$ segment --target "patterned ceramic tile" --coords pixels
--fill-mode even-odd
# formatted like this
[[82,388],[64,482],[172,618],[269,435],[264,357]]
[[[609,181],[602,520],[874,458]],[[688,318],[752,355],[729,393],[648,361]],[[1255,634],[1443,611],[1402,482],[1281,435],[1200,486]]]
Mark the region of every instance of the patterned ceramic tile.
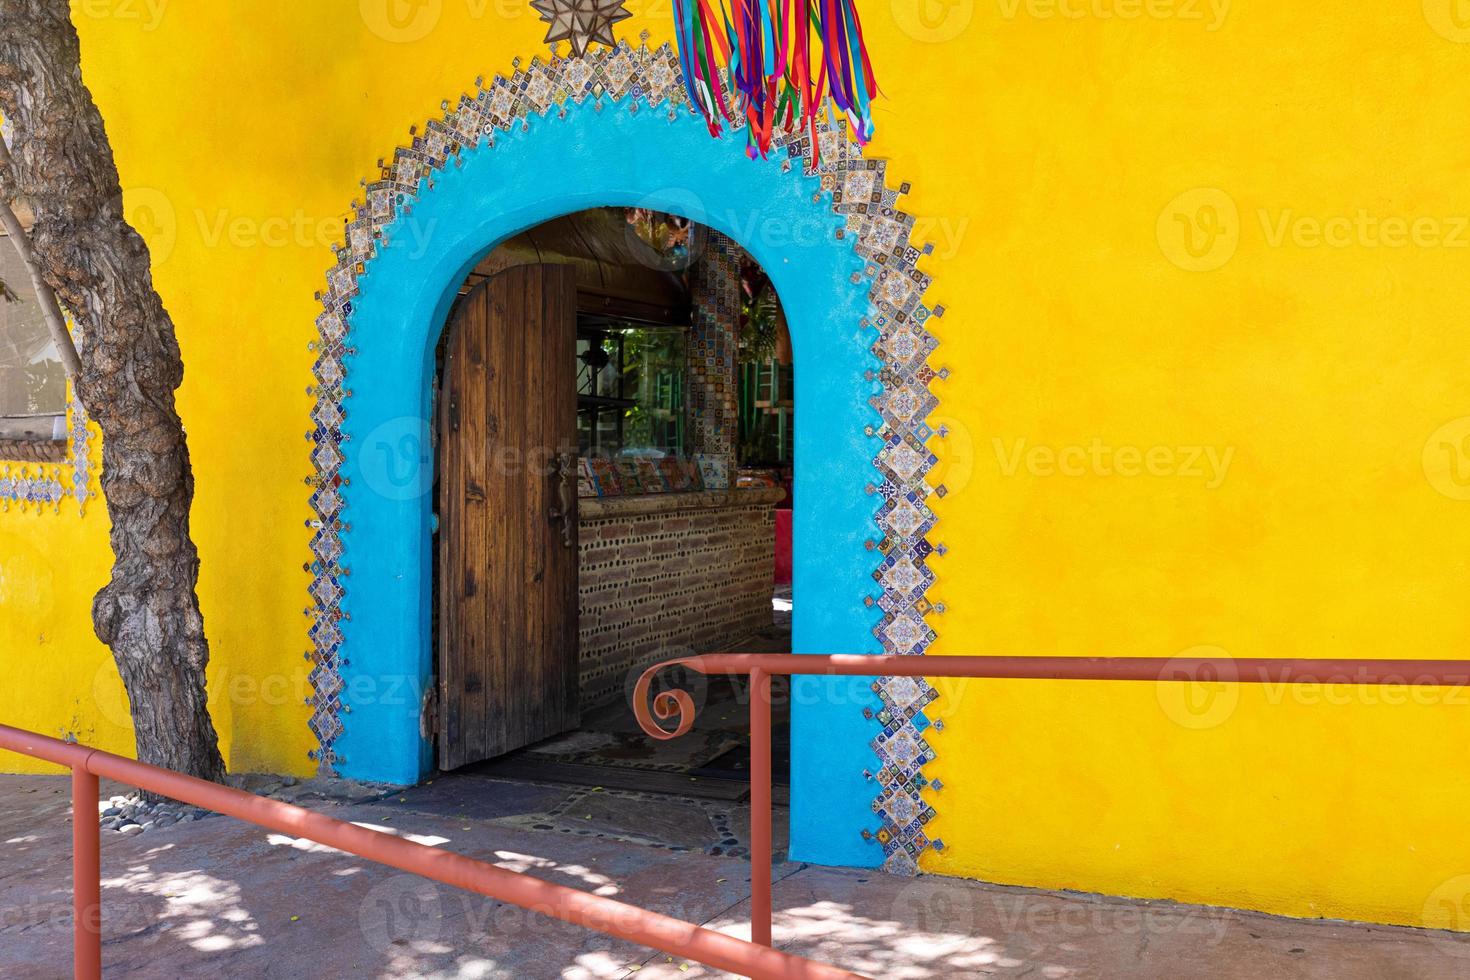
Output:
[[704,229],[704,248],[690,268],[690,287],[693,321],[686,347],[690,443],[690,453],[723,457],[733,472],[738,413],[736,380],[737,338],[731,326],[739,320],[741,301],[740,265],[742,250],[729,237],[712,229]]
[[[76,500],[79,513],[84,513],[86,502],[97,495],[93,456],[93,435],[84,409],[72,388],[68,386],[66,459],[61,462],[25,462],[0,460],[0,510],[9,510],[13,505],[25,510],[32,508],[38,513],[49,507],[58,513],[66,499]],[[81,328],[68,318],[75,342],[80,347],[83,342]]]
[[[377,250],[387,244],[383,231],[413,200],[421,180],[454,161],[464,147],[494,146],[496,134],[524,124],[528,114],[589,99],[618,111],[657,111],[672,117],[693,111],[684,92],[677,55],[667,44],[653,49],[622,44],[577,58],[515,60],[512,75],[478,80],[476,95],[441,104],[445,115],[411,132],[412,142],[399,148],[365,187],[320,299],[312,421],[313,505],[311,638],[313,730],[320,744],[313,756],[330,772],[336,759],[332,745],[341,733],[342,595],[346,580],[340,565],[340,426],[346,399],[342,358],[350,352],[350,323],[358,277]],[[883,612],[873,634],[885,653],[922,655],[936,636],[925,618],[934,609],[925,594],[933,580],[926,561],[938,548],[927,538],[935,522],[928,498],[944,488],[930,488],[926,478],[937,460],[925,445],[933,433],[925,422],[936,403],[928,383],[944,374],[927,366],[937,342],[925,324],[943,311],[923,304],[930,279],[916,267],[924,252],[909,243],[915,220],[897,206],[908,185],[890,188],[884,161],[865,158],[840,121],[829,117],[818,129],[815,148],[808,132],[782,136],[773,151],[819,177],[822,195],[846,224],[838,233],[866,263],[873,353],[883,365],[873,377],[882,390],[869,401],[878,417],[868,431],[881,441],[872,493],[882,539],[869,544],[882,558],[874,572],[877,595],[865,599]],[[930,841],[924,828],[934,813],[922,794],[937,789],[921,772],[932,755],[924,709],[938,694],[923,679],[883,678],[872,686],[881,706],[872,716],[881,729],[871,745],[879,760],[872,810],[879,826],[863,835],[881,842],[889,871],[913,872]],[[730,433],[695,425],[696,440],[724,447]],[[707,346],[699,352],[709,370],[734,354]],[[698,407],[713,424],[726,409],[718,398]]]

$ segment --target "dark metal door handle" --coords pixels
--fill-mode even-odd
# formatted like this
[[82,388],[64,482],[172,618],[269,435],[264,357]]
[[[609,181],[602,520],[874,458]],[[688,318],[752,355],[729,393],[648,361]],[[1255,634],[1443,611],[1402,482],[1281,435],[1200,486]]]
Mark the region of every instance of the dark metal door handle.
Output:
[[577,466],[575,453],[563,452],[554,456],[551,475],[556,484],[557,504],[549,508],[548,515],[551,522],[562,521],[562,537],[564,546],[570,548],[574,546],[575,494],[575,474]]

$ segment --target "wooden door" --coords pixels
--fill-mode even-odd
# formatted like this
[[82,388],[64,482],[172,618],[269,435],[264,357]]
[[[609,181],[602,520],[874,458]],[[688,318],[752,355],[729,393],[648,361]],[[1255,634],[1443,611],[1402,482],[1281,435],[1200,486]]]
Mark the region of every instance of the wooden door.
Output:
[[534,265],[506,269],[465,296],[450,328],[439,408],[439,764],[444,770],[491,758],[579,725],[577,651],[577,575],[575,331],[576,285],[570,266]]

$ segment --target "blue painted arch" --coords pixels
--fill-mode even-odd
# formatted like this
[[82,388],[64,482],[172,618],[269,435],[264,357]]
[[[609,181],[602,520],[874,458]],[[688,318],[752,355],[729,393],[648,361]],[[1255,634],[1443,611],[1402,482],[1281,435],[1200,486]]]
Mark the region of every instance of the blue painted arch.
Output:
[[[434,348],[459,284],[486,253],[509,237],[559,215],[596,206],[640,206],[678,213],[724,232],[740,243],[769,273],[787,314],[796,362],[794,648],[801,653],[878,652],[872,631],[881,613],[862,601],[871,593],[876,499],[864,489],[880,480],[872,462],[881,444],[864,430],[878,423],[870,404],[880,366],[861,321],[869,309],[864,268],[817,178],[773,160],[748,160],[740,140],[711,140],[697,116],[630,111],[621,100],[596,106],[589,100],[496,135],[426,181],[385,232],[386,241],[367,264],[352,302],[345,386],[342,564],[350,573],[342,606],[344,731],[337,737],[338,771],[353,778],[405,785],[432,771],[430,744],[420,735],[420,695],[431,678],[432,505],[428,440]],[[867,679],[806,679],[793,687],[792,858],[831,864],[877,866],[883,849],[861,835],[873,822],[874,785],[863,773],[876,765],[869,743],[879,728],[862,710],[879,706]]]

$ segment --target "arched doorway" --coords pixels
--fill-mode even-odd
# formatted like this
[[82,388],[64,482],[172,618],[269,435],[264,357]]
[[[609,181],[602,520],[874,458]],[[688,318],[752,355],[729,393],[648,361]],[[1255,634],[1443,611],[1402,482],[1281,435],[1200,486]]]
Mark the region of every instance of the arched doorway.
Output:
[[[685,678],[702,704],[693,731],[675,743],[651,738],[637,726],[630,699],[634,681],[652,664],[703,652],[790,652],[791,579],[777,573],[790,542],[778,530],[790,514],[794,365],[779,301],[763,270],[730,238],[675,215],[628,208],[601,208],[564,215],[500,244],[463,283],[440,344],[436,420],[436,654],[435,756],[440,768],[477,776],[656,796],[685,842],[707,815],[710,835],[727,840],[728,812],[704,812],[702,801],[742,804],[750,792],[747,692],[742,678]],[[788,787],[789,700],[781,677],[773,719],[776,783]],[[640,833],[647,821],[634,811],[624,829]]]
[[[798,160],[748,160],[736,141],[712,141],[682,100],[673,52],[617,51],[533,66],[492,84],[416,138],[368,188],[323,298],[314,418],[313,626],[314,729],[323,765],[355,778],[410,784],[431,770],[429,743],[422,733],[423,696],[431,673],[431,396],[434,346],[459,282],[497,243],[557,215],[594,206],[644,207],[683,215],[740,240],[767,271],[783,298],[797,359],[807,367],[797,378],[797,401],[812,408],[796,421],[797,496],[808,487],[812,505],[796,514],[794,588],[803,598],[792,628],[796,652],[923,652],[933,635],[925,620],[932,515],[927,506],[929,383],[926,281],[907,242],[913,221],[896,209],[879,164],[862,158],[839,129],[826,131],[821,172],[805,175]],[[867,866],[914,856],[925,846],[921,767],[928,753],[921,710],[933,691],[894,698],[885,685],[816,681],[793,690],[793,857],[825,863]]]

